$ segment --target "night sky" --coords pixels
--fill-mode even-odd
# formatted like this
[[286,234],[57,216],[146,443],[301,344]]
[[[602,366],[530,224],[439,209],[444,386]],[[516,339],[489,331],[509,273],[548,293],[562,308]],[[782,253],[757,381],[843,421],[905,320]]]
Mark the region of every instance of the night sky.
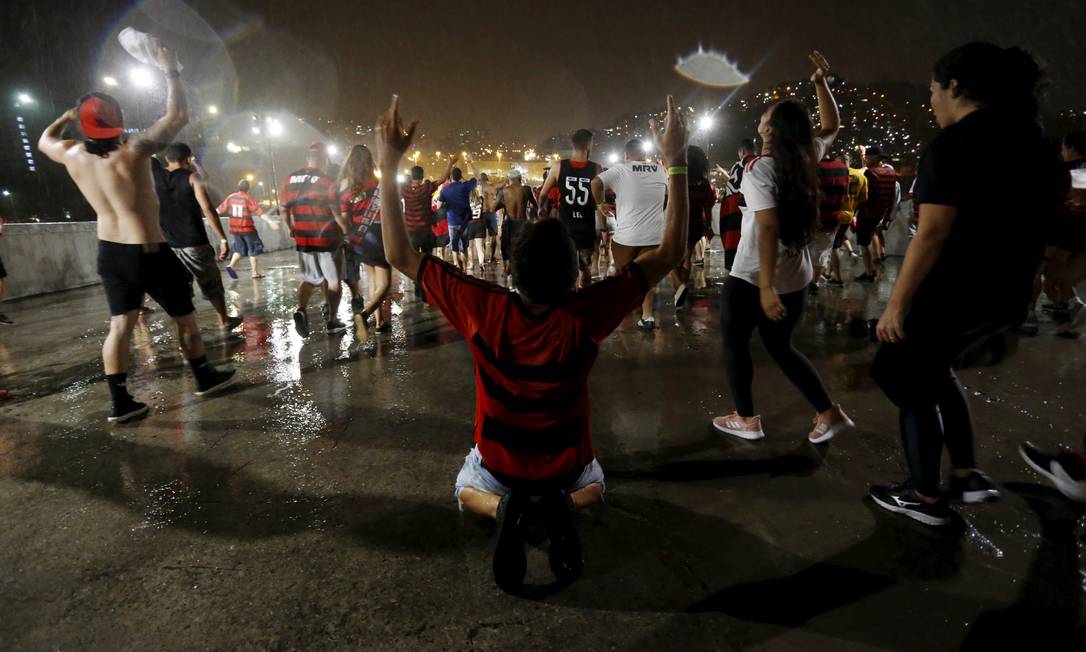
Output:
[[[1048,107],[1054,111],[1086,104],[1081,64],[1086,60],[1086,3],[1080,0],[1022,1],[803,2],[650,2],[554,1],[545,3],[313,2],[274,0],[195,0],[188,4],[222,39],[236,72],[235,109],[264,106],[288,109],[310,119],[323,116],[369,123],[394,91],[402,96],[405,113],[421,119],[427,132],[442,135],[461,129],[488,129],[494,136],[531,141],[581,126],[602,126],[621,114],[657,107],[668,92],[701,109],[718,105],[726,93],[697,88],[671,71],[678,57],[700,46],[725,52],[752,76],[753,89],[810,74],[806,51],[822,48],[838,73],[853,82],[907,80],[926,85],[932,61],[948,48],[974,38],[1025,46],[1047,61],[1051,78]],[[12,17],[2,28],[7,46],[2,71],[5,89],[30,85],[61,105],[73,100],[101,73],[95,65],[101,42],[117,31],[128,10],[178,4],[169,0],[121,3],[12,0],[4,8]],[[215,69],[187,71],[189,78],[216,75]],[[183,21],[175,29],[193,32]]]

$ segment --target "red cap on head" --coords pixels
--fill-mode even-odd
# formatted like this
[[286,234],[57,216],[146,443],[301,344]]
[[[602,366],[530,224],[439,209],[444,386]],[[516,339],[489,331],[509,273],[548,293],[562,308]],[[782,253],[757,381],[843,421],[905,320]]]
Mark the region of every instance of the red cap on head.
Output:
[[97,140],[106,140],[115,138],[123,134],[123,116],[120,106],[114,98],[101,93],[92,93],[83,97],[80,101],[78,109],[81,130],[86,137]]
[[326,153],[326,145],[322,142],[318,141],[314,141],[307,149],[308,152],[315,153],[319,153],[323,154]]

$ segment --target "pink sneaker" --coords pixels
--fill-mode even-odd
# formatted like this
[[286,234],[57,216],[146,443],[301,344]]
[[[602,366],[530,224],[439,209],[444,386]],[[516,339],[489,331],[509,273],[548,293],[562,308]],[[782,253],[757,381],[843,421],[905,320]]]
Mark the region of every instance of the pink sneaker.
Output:
[[814,421],[814,428],[808,435],[808,440],[812,443],[826,443],[838,434],[850,429],[855,428],[855,424],[843,411],[839,405],[834,405],[834,414],[829,418],[823,418],[817,415]]
[[756,416],[748,418],[740,416],[735,412],[726,416],[715,417],[712,422],[715,429],[721,432],[728,434],[747,440],[758,440],[765,437],[763,430],[760,416]]

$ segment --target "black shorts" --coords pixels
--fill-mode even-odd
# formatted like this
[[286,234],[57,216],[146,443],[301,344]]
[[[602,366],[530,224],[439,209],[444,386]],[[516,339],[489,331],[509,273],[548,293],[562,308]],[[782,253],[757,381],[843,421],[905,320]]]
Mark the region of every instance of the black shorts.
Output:
[[429,254],[436,246],[435,242],[436,238],[431,230],[429,229],[422,231],[409,231],[409,237],[412,248],[423,253]]
[[513,248],[515,237],[519,234],[525,223],[523,220],[506,219],[503,223],[501,233],[501,250],[502,260],[506,261],[510,260]]
[[874,234],[879,225],[879,221],[872,219],[858,218],[856,227],[857,239],[857,244],[861,247],[866,247],[871,245]]
[[487,237],[488,232],[486,220],[480,218],[478,219],[470,220],[466,225],[467,240],[481,239]]
[[150,295],[171,317],[181,317],[194,312],[192,297],[191,276],[170,248],[164,243],[145,245],[122,244],[105,241],[98,241],[98,268],[112,317],[122,315],[138,309],[143,305],[144,294]]
[[0,258],[0,279],[5,278],[6,278],[7,275],[6,270],[3,264],[2,258]]
[[849,224],[843,224],[839,225],[835,234],[832,249],[838,249],[842,247],[847,236],[847,233],[851,225]]
[[386,258],[383,245],[383,237],[380,224],[373,224],[365,233],[360,247],[355,247],[355,254],[362,264],[374,267],[391,268]]

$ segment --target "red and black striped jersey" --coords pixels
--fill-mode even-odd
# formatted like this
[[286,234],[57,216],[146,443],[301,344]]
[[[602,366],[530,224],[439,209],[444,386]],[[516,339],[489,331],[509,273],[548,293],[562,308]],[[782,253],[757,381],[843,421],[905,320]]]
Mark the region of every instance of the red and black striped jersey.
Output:
[[847,165],[829,157],[819,162],[820,220],[823,224],[836,226],[840,223],[841,213],[844,209],[849,189],[849,174]]
[[[349,189],[340,193],[339,204],[341,213],[356,227],[362,223],[365,215],[377,191],[378,182],[375,178],[365,184],[360,193]],[[374,225],[380,225],[380,210],[379,205],[373,221]]]
[[580,470],[593,459],[589,409],[588,376],[603,341],[643,299],[648,287],[645,276],[635,262],[616,275],[572,294],[567,301],[540,314],[529,312],[515,292],[463,273],[446,262],[427,256],[422,262],[417,279],[427,302],[438,308],[467,341],[475,363],[476,392],[474,437],[486,467],[500,476],[531,481],[551,480]]
[[868,167],[864,174],[868,181],[868,193],[867,200],[859,209],[859,219],[872,222],[880,222],[888,217],[894,205],[895,191],[898,176],[893,167],[885,163],[881,163],[877,166]]
[[343,235],[334,219],[333,209],[338,203],[338,194],[335,182],[317,169],[306,168],[296,171],[287,177],[280,195],[280,205],[293,216],[296,245],[297,250],[303,252],[334,251],[340,244]]
[[239,234],[256,232],[253,216],[263,214],[261,207],[252,196],[245,192],[239,191],[228,195],[217,209],[218,215],[229,217],[229,229],[231,233]]

